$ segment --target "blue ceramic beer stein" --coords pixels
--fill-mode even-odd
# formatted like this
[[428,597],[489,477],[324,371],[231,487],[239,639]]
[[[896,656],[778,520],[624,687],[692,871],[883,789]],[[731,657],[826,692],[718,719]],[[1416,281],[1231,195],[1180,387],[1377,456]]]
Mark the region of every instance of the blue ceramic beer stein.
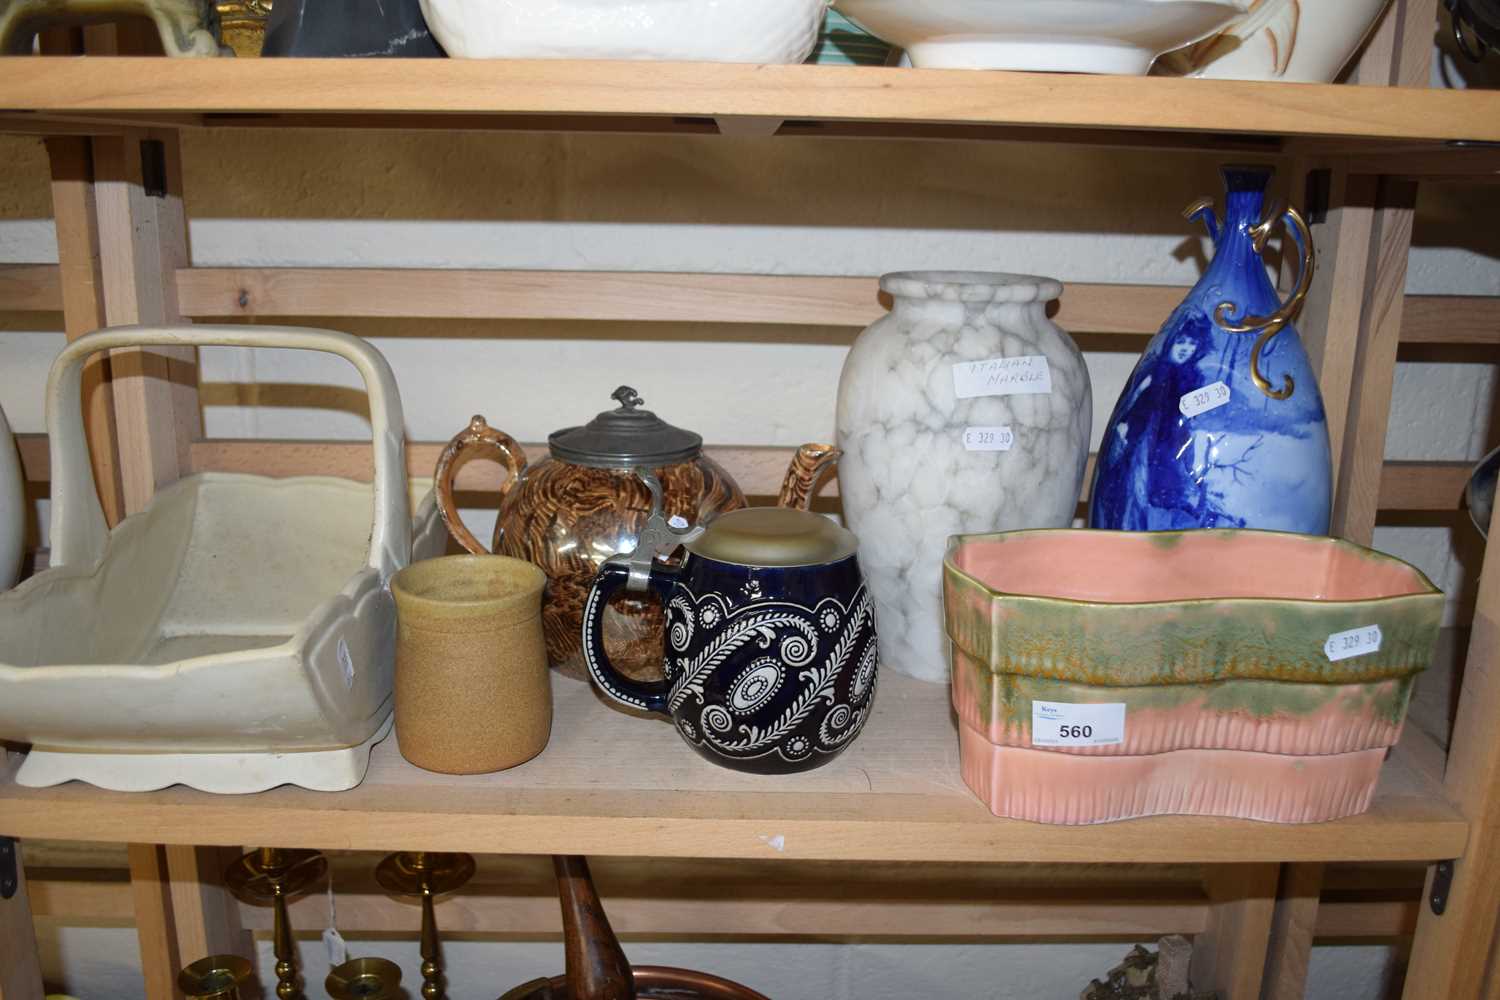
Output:
[[[707,760],[736,770],[776,775],[812,769],[832,759],[859,734],[873,703],[878,658],[873,608],[857,563],[855,535],[828,519],[806,511],[782,508],[741,509],[722,514],[708,526],[676,533],[660,515],[660,487],[647,476],[655,506],[635,552],[606,560],[595,580],[583,613],[583,647],[590,675],[601,691],[626,707],[669,715],[683,739]],[[640,682],[612,667],[602,642],[602,615],[611,596],[622,588],[657,595],[666,610],[664,681]],[[657,561],[681,545],[687,552],[679,566]]]

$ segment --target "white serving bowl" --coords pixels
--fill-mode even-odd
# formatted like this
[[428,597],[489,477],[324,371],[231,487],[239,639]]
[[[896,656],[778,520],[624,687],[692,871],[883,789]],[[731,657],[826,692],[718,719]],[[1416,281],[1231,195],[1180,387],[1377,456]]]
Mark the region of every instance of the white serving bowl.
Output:
[[1293,82],[1333,82],[1375,25],[1389,0],[1319,0],[1315,4],[1294,0],[1257,0],[1248,12],[1220,32],[1184,48],[1168,53],[1157,63],[1157,73],[1219,79],[1278,80]]
[[1129,74],[1145,74],[1155,56],[1217,31],[1246,10],[1239,0],[835,0],[837,8],[867,31],[906,50],[914,67],[996,69]]
[[828,0],[420,0],[429,29],[452,57],[674,60],[790,64],[803,62],[815,46]]

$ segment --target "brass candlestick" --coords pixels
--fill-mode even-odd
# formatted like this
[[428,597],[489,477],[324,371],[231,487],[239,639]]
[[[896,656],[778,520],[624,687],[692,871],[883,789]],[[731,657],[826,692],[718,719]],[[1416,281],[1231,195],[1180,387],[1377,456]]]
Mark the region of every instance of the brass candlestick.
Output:
[[239,987],[251,976],[252,966],[248,960],[238,955],[216,955],[197,960],[180,971],[177,982],[178,988],[191,1000],[240,1000]]
[[418,851],[392,854],[383,859],[376,869],[377,882],[387,891],[398,895],[421,898],[422,920],[420,945],[423,1000],[444,1000],[445,995],[438,934],[433,909],[433,897],[457,890],[471,878],[476,870],[473,857],[463,853],[435,853]]
[[260,848],[241,856],[225,873],[226,886],[240,900],[253,905],[269,905],[274,907],[273,950],[277,963],[275,969],[278,982],[274,993],[279,1000],[304,1000],[298,981],[297,956],[286,908],[287,900],[301,894],[324,878],[327,868],[326,860],[318,851]]
[[377,957],[368,957],[349,960],[331,970],[325,981],[325,987],[332,1000],[396,1000],[401,982],[401,970],[395,963]]

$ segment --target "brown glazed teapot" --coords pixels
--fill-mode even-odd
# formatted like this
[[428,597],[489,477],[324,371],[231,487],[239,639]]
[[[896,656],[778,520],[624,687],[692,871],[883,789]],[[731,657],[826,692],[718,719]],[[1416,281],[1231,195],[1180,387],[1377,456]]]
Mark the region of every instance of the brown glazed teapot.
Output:
[[[653,472],[663,487],[664,513],[678,529],[708,522],[719,513],[746,506],[742,491],[725,470],[702,454],[702,436],[670,425],[642,406],[644,402],[632,387],[621,386],[612,395],[620,407],[600,413],[589,424],[558,430],[549,436],[549,457],[531,465],[516,440],[477,417],[451,440],[436,464],[434,478],[441,516],[456,540],[472,554],[489,552],[459,520],[452,484],[463,454],[478,445],[493,453],[510,474],[501,489],[493,553],[525,559],[541,567],[549,579],[542,614],[549,659],[554,668],[580,680],[587,676],[581,645],[582,612],[595,576],[604,561],[617,553],[632,551],[652,509],[652,497],[636,470]],[[606,650],[618,670],[635,680],[660,679],[663,615],[657,603],[622,593],[605,609],[603,634]],[[780,505],[806,507],[818,482],[832,467],[839,453],[830,445],[804,445],[790,464],[779,500]]]

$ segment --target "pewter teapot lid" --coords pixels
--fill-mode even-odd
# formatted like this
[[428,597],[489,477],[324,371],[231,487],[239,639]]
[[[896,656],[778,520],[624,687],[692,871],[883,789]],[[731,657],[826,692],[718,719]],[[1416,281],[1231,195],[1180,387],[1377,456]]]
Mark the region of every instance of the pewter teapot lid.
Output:
[[619,408],[602,412],[586,425],[562,429],[548,436],[551,456],[561,461],[592,467],[607,468],[638,467],[652,468],[692,461],[700,456],[702,448],[701,435],[668,424],[651,411],[640,408],[645,402],[630,386],[620,386],[610,397],[621,403]]

